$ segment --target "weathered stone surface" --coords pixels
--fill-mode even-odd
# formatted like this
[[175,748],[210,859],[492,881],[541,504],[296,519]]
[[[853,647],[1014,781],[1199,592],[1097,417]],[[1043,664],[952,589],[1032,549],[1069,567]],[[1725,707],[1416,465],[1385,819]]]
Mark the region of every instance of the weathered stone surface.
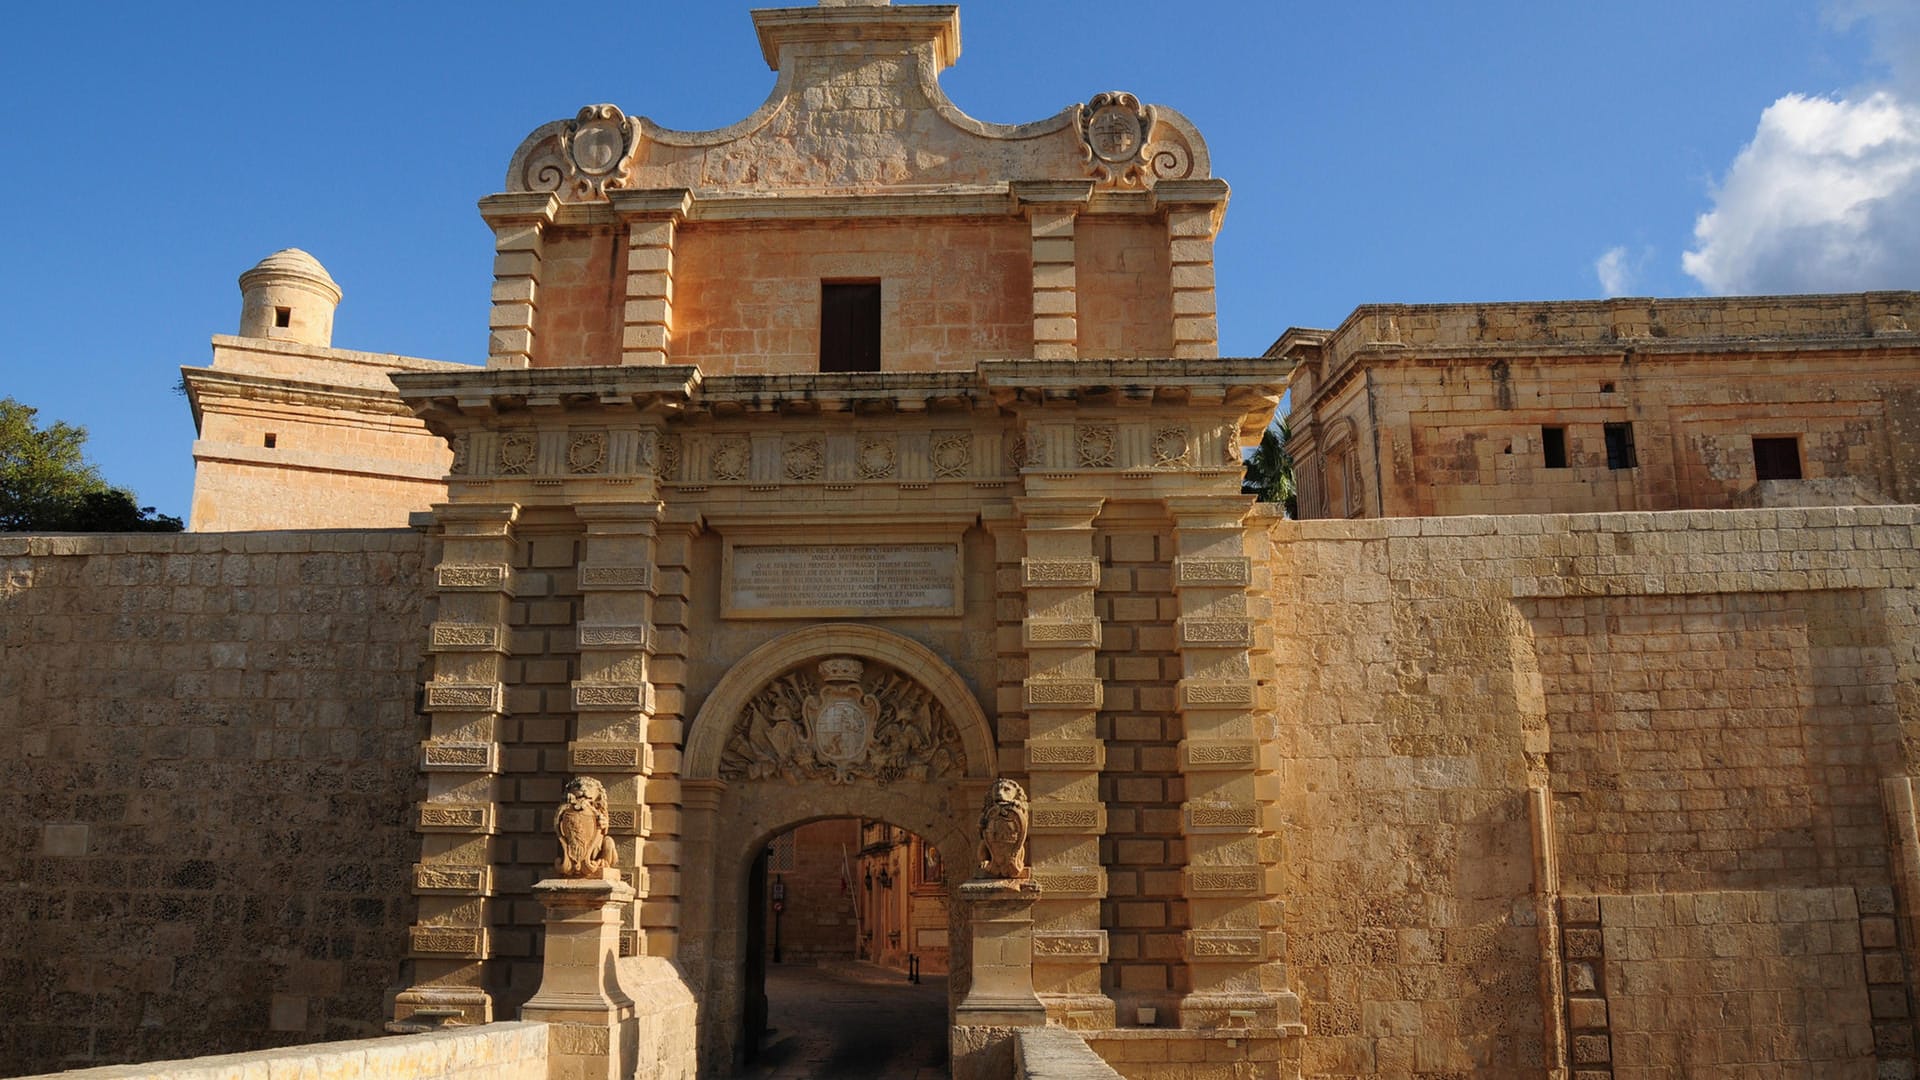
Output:
[[410,804],[423,731],[412,709],[426,640],[426,540],[414,532],[195,534],[21,540],[26,553],[1,561],[33,586],[0,594],[0,750],[11,764],[0,784],[0,802],[14,823],[0,838],[13,901],[1,907],[0,1004],[8,1017],[0,1070],[24,1072],[102,1061],[157,1059],[380,1032],[385,992],[406,949],[415,843]]

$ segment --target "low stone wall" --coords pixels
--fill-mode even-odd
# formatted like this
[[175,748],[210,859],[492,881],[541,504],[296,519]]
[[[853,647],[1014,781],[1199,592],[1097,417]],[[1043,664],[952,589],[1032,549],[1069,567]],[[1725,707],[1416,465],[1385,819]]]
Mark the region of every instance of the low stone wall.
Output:
[[1078,1033],[1061,1027],[1038,1027],[1018,1030],[1015,1039],[1015,1080],[1121,1080],[1120,1074],[1095,1053]]
[[546,1080],[548,1073],[548,1025],[513,1022],[411,1035],[135,1065],[111,1066],[52,1074],[64,1080],[228,1080],[232,1078],[323,1077],[333,1080]]
[[[1290,1080],[1301,1076],[1301,1042],[1297,1033],[1276,1029],[1215,1028],[1202,1030],[1167,1028],[1123,1028],[1081,1033],[1090,1049],[1124,1080]],[[1309,1072],[1303,1075],[1320,1079],[1322,1074]]]
[[422,725],[415,713],[427,539],[405,531],[0,537],[0,777],[0,1066],[0,1075],[378,1035],[385,1014],[383,995],[397,983],[411,914],[407,872],[418,850],[408,822]]

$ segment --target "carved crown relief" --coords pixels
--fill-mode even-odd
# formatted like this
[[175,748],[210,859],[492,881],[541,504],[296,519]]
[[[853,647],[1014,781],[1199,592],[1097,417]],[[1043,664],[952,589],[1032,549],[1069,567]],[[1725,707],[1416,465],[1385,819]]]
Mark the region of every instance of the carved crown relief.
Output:
[[516,178],[526,190],[558,192],[564,201],[582,201],[603,198],[607,190],[624,188],[642,140],[638,123],[611,103],[583,107],[574,119],[563,123],[526,156],[521,176]]
[[770,681],[748,703],[737,720],[721,760],[720,776],[727,779],[823,780],[833,785],[868,779],[882,784],[903,779],[921,780],[961,774],[967,765],[956,728],[931,693],[910,677],[890,667],[849,657],[835,657],[793,669]]
[[1099,94],[1075,112],[1075,124],[1081,138],[1087,174],[1103,183],[1121,187],[1144,186],[1152,179],[1184,179],[1193,176],[1193,153],[1171,126],[1158,123],[1155,107],[1143,104],[1131,93],[1112,91]]

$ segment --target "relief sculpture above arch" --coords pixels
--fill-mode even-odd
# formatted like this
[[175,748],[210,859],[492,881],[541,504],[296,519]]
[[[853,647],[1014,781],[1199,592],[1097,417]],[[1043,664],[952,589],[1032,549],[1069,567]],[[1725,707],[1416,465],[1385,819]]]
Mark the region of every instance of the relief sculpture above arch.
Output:
[[868,779],[883,784],[899,780],[923,780],[964,774],[967,762],[959,733],[933,693],[907,674],[887,665],[846,656],[836,656],[792,668],[767,682],[748,701],[735,720],[719,764],[722,779],[822,780],[833,785]]

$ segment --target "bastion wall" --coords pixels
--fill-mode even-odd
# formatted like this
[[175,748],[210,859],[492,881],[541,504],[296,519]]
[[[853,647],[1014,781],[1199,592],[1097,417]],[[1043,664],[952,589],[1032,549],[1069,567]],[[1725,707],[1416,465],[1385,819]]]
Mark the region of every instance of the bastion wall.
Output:
[[[1087,1032],[1088,1041],[1127,1076],[1232,1074],[1231,1052],[1262,1056],[1247,1075],[1543,1077],[1565,1067],[1577,1076],[1741,1076],[1784,1062],[1838,1077],[1912,1066],[1911,916],[1920,878],[1910,765],[1920,671],[1920,508],[1897,507],[1298,522],[1252,513],[1256,648],[1272,657],[1259,798],[1277,824],[1262,848],[1279,883],[1276,952],[1301,1002],[1305,1033],[1234,1048],[1194,1030]],[[360,1037],[379,1031],[407,949],[422,720],[417,713],[434,541],[413,531],[0,539],[0,753],[15,766],[0,775],[0,863],[11,901],[0,906],[0,1072],[7,1073]],[[1099,672],[1111,682],[1103,712],[1107,956],[1100,990],[1128,1001],[1176,1000],[1189,974],[1177,951],[1193,916],[1177,877],[1198,863],[1171,816],[1189,794],[1171,761],[1183,734],[1166,647],[1168,547],[1144,518],[1102,527]],[[552,754],[529,755],[508,737],[506,769],[534,786],[501,821],[509,858],[491,918],[507,967],[502,1003],[523,996],[520,968],[540,950],[519,886],[550,843],[539,806]],[[1023,669],[1018,643],[998,634],[997,657],[947,656],[985,689]],[[533,680],[562,685],[577,659],[550,653],[506,674],[522,710]],[[523,541],[524,573],[576,557],[558,537]],[[680,873],[684,847],[663,841],[643,859],[654,879]],[[1009,744],[1021,723],[991,710],[1005,773],[1023,777]],[[693,1013],[684,1007],[653,1037],[687,1042]],[[548,703],[521,718],[548,717],[556,747],[570,718]],[[705,696],[722,671],[689,670],[688,695]]]
[[409,825],[422,723],[417,714],[427,538],[410,530],[0,538],[0,891],[0,1072],[7,1075],[114,1062],[162,1059],[379,1035],[412,917],[407,874],[418,848]]

